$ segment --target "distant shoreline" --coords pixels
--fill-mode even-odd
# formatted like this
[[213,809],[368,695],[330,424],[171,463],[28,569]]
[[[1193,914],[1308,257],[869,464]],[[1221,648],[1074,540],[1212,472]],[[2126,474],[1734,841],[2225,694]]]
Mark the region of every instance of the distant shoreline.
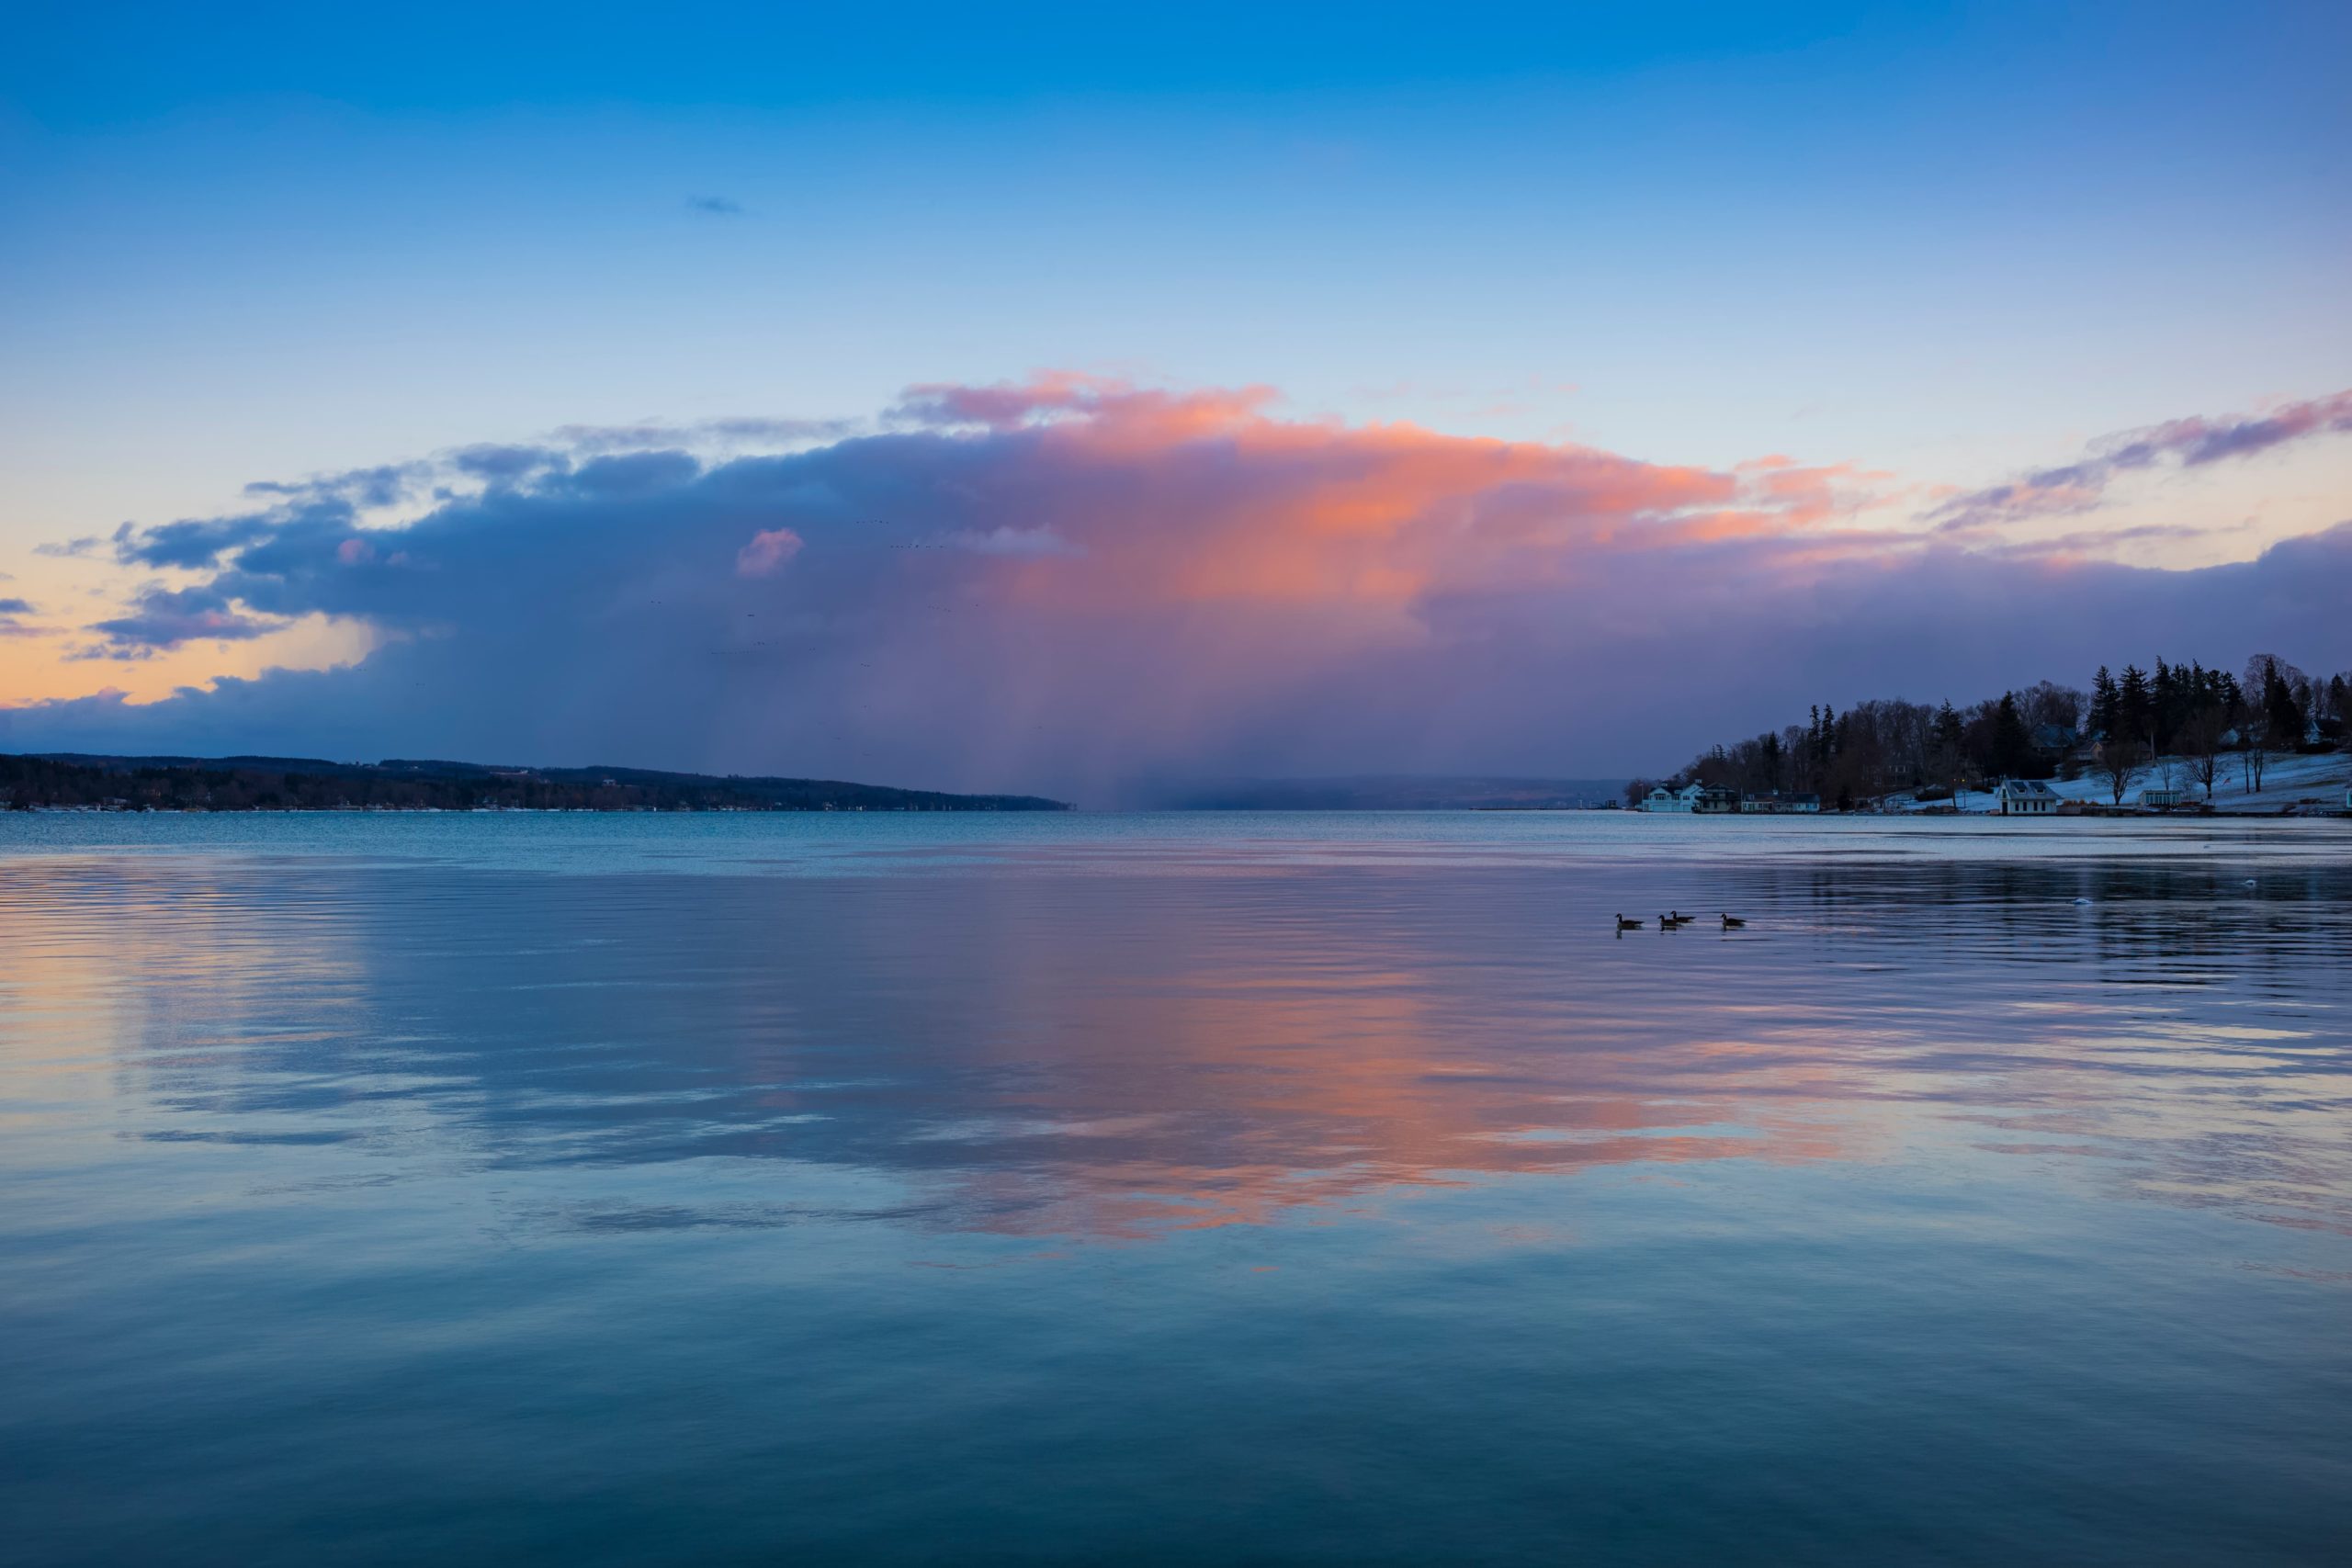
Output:
[[896,812],[1067,811],[1068,803],[1030,795],[952,794],[819,779],[700,775],[616,767],[550,768],[402,760],[368,763],[246,756],[213,759],[53,754],[0,754],[0,806],[12,810],[238,812],[263,810],[343,813],[425,812],[449,814],[508,811],[611,813],[891,811]]
[[738,816],[959,814],[963,815],[1080,814],[1075,807],[1057,803],[1049,807],[900,806],[742,807],[433,807],[424,806],[271,807],[39,805],[0,807],[0,820],[10,815],[114,816],[170,815],[379,817],[384,816],[546,816],[734,815]]

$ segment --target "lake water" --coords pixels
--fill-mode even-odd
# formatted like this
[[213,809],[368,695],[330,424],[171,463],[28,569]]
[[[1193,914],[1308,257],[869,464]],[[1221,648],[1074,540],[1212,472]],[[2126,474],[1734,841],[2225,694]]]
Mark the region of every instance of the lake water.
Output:
[[[0,817],[0,1553],[12,1562],[2314,1563],[2352,1554],[2352,824],[1657,821],[1612,814],[1376,817]],[[1615,933],[1669,907],[1750,922]]]

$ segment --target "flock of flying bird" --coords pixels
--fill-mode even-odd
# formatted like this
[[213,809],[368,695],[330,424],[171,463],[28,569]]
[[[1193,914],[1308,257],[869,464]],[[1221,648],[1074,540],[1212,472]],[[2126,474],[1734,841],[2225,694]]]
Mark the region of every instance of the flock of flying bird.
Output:
[[[1671,931],[1695,922],[1700,917],[1684,915],[1677,911],[1670,911],[1657,919],[1657,927],[1662,931]],[[1620,913],[1616,917],[1616,928],[1620,932],[1645,929],[1647,922],[1638,919],[1628,919]],[[1720,915],[1723,930],[1742,929],[1747,922],[1742,918],[1724,913]]]

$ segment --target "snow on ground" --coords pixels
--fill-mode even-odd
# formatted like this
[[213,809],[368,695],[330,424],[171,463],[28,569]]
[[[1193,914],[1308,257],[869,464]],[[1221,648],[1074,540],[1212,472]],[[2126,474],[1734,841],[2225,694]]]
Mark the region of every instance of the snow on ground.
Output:
[[[2352,787],[2352,754],[2338,752],[2324,755],[2276,755],[2265,771],[2261,794],[2249,794],[2236,755],[2224,756],[2211,801],[2217,811],[2268,814],[2291,804],[2345,810],[2346,788]],[[2165,759],[2136,775],[2122,796],[2126,807],[2137,805],[2143,790],[2172,786],[2188,790],[2191,800],[2203,801],[2203,788],[2193,782],[2185,759]],[[2101,806],[2112,805],[2112,788],[2106,779],[2088,774],[2077,779],[2046,781],[2060,797]],[[1949,802],[1900,807],[1917,810],[1950,804],[1964,814],[1993,812],[1998,803],[1992,793],[1981,791],[1961,791]],[[2177,765],[2177,783],[2166,780],[2166,762]]]

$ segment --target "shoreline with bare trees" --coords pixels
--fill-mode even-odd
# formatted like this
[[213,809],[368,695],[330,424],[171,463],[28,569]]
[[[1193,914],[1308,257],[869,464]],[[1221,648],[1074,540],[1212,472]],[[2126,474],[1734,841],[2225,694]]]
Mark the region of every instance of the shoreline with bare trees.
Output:
[[[2344,756],[2352,722],[2352,671],[2312,676],[2275,654],[2260,653],[2235,672],[2156,660],[2152,671],[2127,663],[2119,674],[2101,665],[2086,691],[2046,681],[1961,708],[1894,698],[1811,708],[1805,721],[1707,750],[1673,775],[1628,783],[1627,804],[1642,801],[1655,788],[1697,784],[1750,795],[1814,794],[1825,810],[1966,808],[1970,795],[1987,795],[2004,780],[2049,780],[2075,811],[2096,803],[2124,810],[2137,790],[2141,809],[2263,809],[2307,803],[2265,799],[2284,759]],[[2333,777],[2332,768],[2288,767],[2300,789]]]

